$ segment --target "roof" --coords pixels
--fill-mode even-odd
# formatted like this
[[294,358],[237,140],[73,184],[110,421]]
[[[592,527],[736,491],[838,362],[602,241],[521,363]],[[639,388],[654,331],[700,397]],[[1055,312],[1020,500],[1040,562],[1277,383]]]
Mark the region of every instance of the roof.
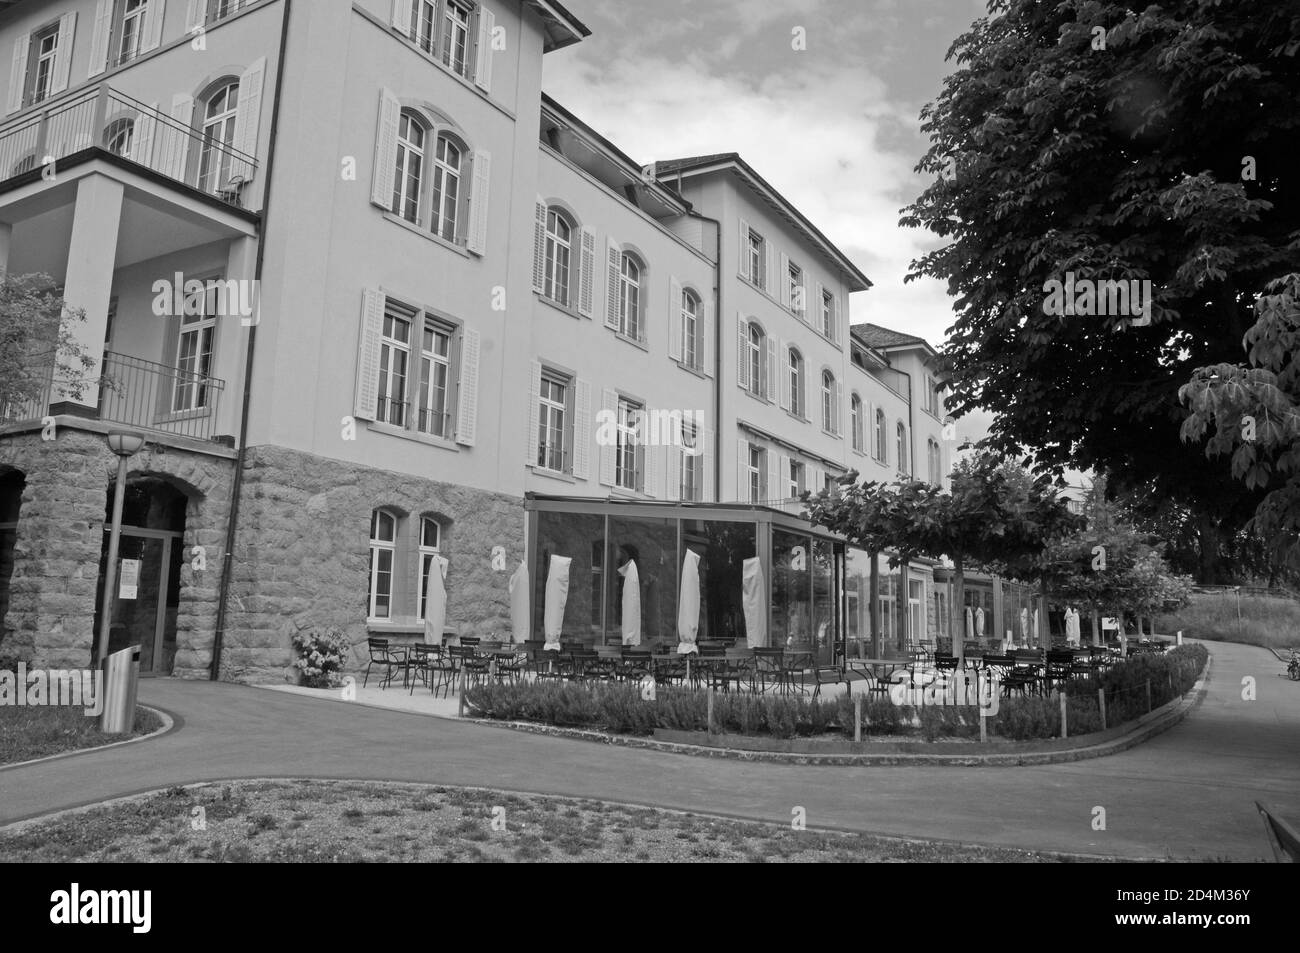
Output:
[[883,349],[919,347],[931,348],[928,342],[922,337],[911,335],[869,323],[851,325],[851,335],[865,347]]
[[788,200],[764,179],[735,152],[656,161],[652,166],[653,172],[660,180],[710,173],[716,171],[731,171],[778,210],[789,222],[804,233],[813,245],[819,247],[824,254],[850,277],[850,291],[864,291],[873,286],[871,280],[805,216]]
[[524,5],[533,9],[542,17],[545,25],[544,52],[550,52],[574,44],[591,35],[591,30],[556,0],[524,0]]

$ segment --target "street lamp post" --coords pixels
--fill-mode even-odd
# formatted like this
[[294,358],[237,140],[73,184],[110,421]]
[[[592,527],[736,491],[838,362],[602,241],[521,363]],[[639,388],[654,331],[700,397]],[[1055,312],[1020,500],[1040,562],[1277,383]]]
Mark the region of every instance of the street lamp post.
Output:
[[1239,585],[1235,587],[1236,595],[1237,611],[1238,621],[1241,622],[1242,618],[1241,613],[1240,596],[1241,588]]
[[108,435],[108,446],[118,456],[118,468],[115,488],[108,556],[101,602],[101,613],[97,649],[98,664],[104,665],[108,652],[110,631],[117,579],[117,566],[129,459],[143,448],[146,439],[134,433],[114,431]]

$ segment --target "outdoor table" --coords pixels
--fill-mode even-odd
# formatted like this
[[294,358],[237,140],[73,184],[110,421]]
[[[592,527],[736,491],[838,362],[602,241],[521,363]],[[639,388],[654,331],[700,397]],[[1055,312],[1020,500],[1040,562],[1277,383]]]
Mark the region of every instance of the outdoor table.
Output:
[[[876,685],[868,691],[879,691],[883,694],[889,690],[883,686],[892,683],[894,674],[900,667],[907,667],[911,660],[897,659],[871,658],[857,658],[847,660],[847,666],[849,670],[857,671],[869,668],[871,676],[875,679]],[[884,675],[880,673],[884,668]]]

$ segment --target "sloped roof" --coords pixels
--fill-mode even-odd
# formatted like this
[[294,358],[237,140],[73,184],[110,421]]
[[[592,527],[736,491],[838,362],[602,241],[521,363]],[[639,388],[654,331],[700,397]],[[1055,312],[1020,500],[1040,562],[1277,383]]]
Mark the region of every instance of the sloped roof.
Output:
[[851,330],[852,336],[862,344],[867,347],[884,349],[916,346],[931,347],[924,338],[889,329],[875,324],[867,323],[853,324]]

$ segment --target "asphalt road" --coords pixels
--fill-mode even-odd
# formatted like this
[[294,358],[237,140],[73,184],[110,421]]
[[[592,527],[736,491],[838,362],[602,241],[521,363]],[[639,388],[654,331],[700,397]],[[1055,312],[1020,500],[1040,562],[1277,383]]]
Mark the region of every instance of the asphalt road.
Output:
[[[1278,676],[1285,667],[1261,648],[1208,642],[1214,658],[1205,701],[1178,726],[1127,752],[1095,760],[1037,767],[809,767],[687,756],[550,737],[224,684],[163,679],[142,681],[139,700],[181,716],[181,729],[156,740],[0,771],[0,824],[125,795],[182,783],[248,777],[299,777],[401,780],[587,797],[787,823],[795,806],[806,809],[809,826],[1042,850],[1057,850],[1131,858],[1213,858],[1252,861],[1269,854],[1253,801],[1263,801],[1300,824],[1300,684]],[[1242,680],[1256,678],[1257,699],[1242,700]],[[1105,830],[1092,829],[1096,807],[1105,808]]]

